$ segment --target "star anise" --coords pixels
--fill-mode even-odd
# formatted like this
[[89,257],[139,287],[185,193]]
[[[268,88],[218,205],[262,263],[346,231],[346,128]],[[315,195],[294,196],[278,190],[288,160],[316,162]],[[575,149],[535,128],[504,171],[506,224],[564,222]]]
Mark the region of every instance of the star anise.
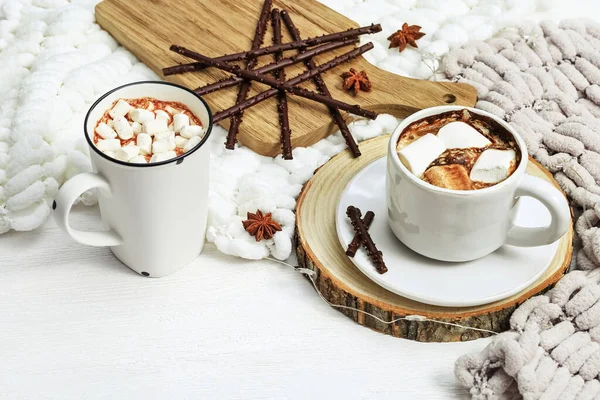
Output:
[[343,88],[346,90],[351,90],[355,96],[360,90],[368,92],[372,91],[372,86],[366,73],[364,70],[359,72],[357,72],[354,68],[350,68],[349,72],[346,72],[340,75],[344,80]]
[[406,23],[404,23],[401,30],[396,31],[396,32],[388,37],[388,40],[390,40],[390,44],[389,48],[393,48],[398,47],[401,53],[409,44],[413,47],[418,48],[416,41],[426,35],[424,34],[426,33],[420,32],[421,27],[416,25],[412,25],[410,26]]
[[264,239],[271,239],[276,232],[282,230],[281,226],[271,218],[271,212],[263,215],[262,211],[258,210],[254,213],[247,212],[247,220],[242,221],[244,229],[251,235],[255,237],[256,241],[258,242]]

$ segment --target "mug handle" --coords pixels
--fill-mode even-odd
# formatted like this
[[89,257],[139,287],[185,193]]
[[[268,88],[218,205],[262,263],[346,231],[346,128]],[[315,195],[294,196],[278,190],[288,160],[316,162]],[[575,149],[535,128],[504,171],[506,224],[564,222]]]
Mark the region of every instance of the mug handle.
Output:
[[60,227],[76,241],[83,244],[93,246],[115,246],[124,244],[122,239],[114,230],[95,232],[80,231],[71,228],[68,220],[71,209],[76,200],[85,192],[91,189],[98,188],[106,196],[111,196],[111,191],[110,186],[105,178],[95,173],[83,173],[73,177],[64,184],[56,195],[53,205],[53,216],[58,226]]
[[571,222],[571,212],[567,201],[565,197],[558,189],[548,182],[540,178],[534,177],[529,175],[525,175],[520,182],[515,193],[515,198],[527,196],[532,197],[540,201],[547,208],[551,215],[551,222],[549,226],[545,227],[524,227],[513,224],[512,228],[509,230],[506,244],[521,247],[532,247],[545,245],[553,243],[566,233]]

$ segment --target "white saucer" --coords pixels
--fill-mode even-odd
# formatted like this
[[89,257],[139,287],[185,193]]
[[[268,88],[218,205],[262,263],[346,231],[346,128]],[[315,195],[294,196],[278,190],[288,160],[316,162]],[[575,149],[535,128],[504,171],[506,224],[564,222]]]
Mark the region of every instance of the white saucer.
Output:
[[[539,278],[550,265],[558,247],[558,242],[545,246],[530,248],[504,246],[492,254],[474,261],[459,263],[447,263],[426,258],[412,251],[399,241],[388,226],[385,194],[386,166],[386,156],[368,165],[351,180],[342,194],[336,213],[336,222],[338,236],[344,250],[352,240],[354,231],[346,214],[347,206],[353,205],[359,208],[363,215],[370,210],[376,214],[369,231],[373,240],[381,252],[389,271],[382,275],[378,273],[362,247],[351,261],[368,277],[376,283],[390,291],[407,298],[427,304],[450,307],[462,307],[482,305],[509,297],[523,290]],[[526,197],[520,200],[515,222],[519,225],[528,226],[548,226],[551,218],[546,208],[537,200]]]

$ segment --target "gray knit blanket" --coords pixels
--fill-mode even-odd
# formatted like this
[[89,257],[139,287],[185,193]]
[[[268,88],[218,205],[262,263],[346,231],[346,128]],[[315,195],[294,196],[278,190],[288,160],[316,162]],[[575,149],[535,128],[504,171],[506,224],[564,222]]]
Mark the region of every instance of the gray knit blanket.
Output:
[[469,389],[473,399],[600,399],[600,228],[600,25],[588,20],[567,20],[558,25],[551,22],[529,23],[502,32],[496,37],[485,42],[473,42],[448,54],[443,62],[444,71],[450,79],[471,84],[477,88],[480,97],[476,107],[490,112],[511,123],[523,137],[532,156],[550,170],[567,195],[576,212],[575,256],[572,269],[550,292],[529,299],[514,312],[510,320],[510,331],[497,335],[482,352],[463,356],[456,363],[455,372],[458,382]]

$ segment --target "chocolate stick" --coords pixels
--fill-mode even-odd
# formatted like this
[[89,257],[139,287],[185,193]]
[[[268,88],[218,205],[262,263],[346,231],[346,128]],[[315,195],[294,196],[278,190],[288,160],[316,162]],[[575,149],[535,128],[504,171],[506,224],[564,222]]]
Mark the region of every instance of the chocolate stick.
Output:
[[[182,64],[163,68],[163,75],[166,76],[177,74],[180,74],[188,72],[200,71],[208,67],[208,66],[200,62],[194,62],[190,63]],[[227,55],[215,58],[220,61],[227,62],[239,61],[238,55],[239,53]],[[247,56],[240,59],[243,60],[247,59]]]
[[[346,255],[350,257],[354,257],[358,249],[363,242],[360,235],[356,232],[352,242],[348,246],[346,251]],[[372,211],[368,211],[362,221],[368,230],[373,220],[375,215]]]
[[347,215],[350,219],[355,231],[360,237],[364,246],[367,250],[368,254],[379,273],[382,274],[388,271],[388,270],[384,262],[382,253],[378,249],[370,236],[366,227],[361,218],[361,213],[359,209],[353,206],[348,206],[347,211]]
[[[317,67],[317,69],[311,71],[307,71],[287,81],[290,85],[296,85],[310,79],[316,75],[342,64],[367,51],[374,47],[370,42],[333,59],[328,62]],[[221,111],[217,113],[213,116],[213,122],[218,122],[236,113],[241,109],[246,109],[274,96],[278,93],[278,89],[270,89],[260,93],[240,104]]]
[[[374,47],[370,42],[364,45],[335,58],[326,63],[319,66],[314,70],[307,71],[285,82],[291,85],[296,85],[312,78],[317,75],[344,63],[364,53]],[[213,117],[213,122],[218,122],[229,117],[231,115],[237,113],[241,109],[246,109],[259,103],[276,95],[278,91],[277,89],[270,89],[260,93],[242,103],[216,113]]]
[[[279,121],[281,132],[282,155],[284,159],[288,160],[293,159],[291,141],[291,133],[289,125],[288,105],[286,92],[282,90],[279,90],[277,95],[278,99],[278,109]],[[281,44],[282,38],[280,13],[279,9],[273,9],[272,12],[271,18],[273,30],[273,43],[276,45]],[[274,77],[280,82],[285,82],[285,72],[283,68],[278,70],[274,71]],[[283,52],[279,51],[275,53],[275,61],[280,62],[283,58]]]
[[[217,61],[208,57],[181,47],[177,47],[176,51],[183,55],[193,54],[194,58],[201,59],[205,63],[231,73],[237,76],[263,83],[279,90],[284,90],[295,95],[306,98],[310,100],[328,105],[334,106],[345,111],[371,119],[375,119],[378,115],[374,112],[363,109],[358,105],[353,105],[304,89],[294,86],[297,82],[291,80],[283,83],[276,80],[263,74],[259,74],[254,71],[242,69],[223,62]],[[306,72],[308,79],[313,77],[320,73],[332,68],[333,62],[336,61],[336,66],[373,48],[373,43],[368,43],[339,57],[319,66],[314,70]],[[228,109],[229,115],[236,114],[241,111],[256,103],[249,104],[248,100]],[[269,96],[276,95],[277,91],[276,89],[271,95],[270,91],[264,92],[258,95]],[[217,122],[215,114],[212,121]],[[235,112],[230,111],[235,109]]]
[[[329,110],[333,117],[353,156],[356,157],[362,155],[357,144],[350,132],[348,127],[343,118],[338,108],[333,107],[329,107]],[[291,35],[293,40],[301,40],[301,36],[299,31],[296,27],[287,11],[282,9],[281,13],[281,17],[286,25]],[[316,75],[313,79],[320,93],[328,97],[332,97],[323,79],[320,75]],[[304,62],[309,70],[314,70],[316,67],[314,60],[309,58]],[[300,54],[306,54],[307,52],[305,48],[300,48]]]
[[[346,31],[338,32],[317,37],[287,43],[279,45],[275,45],[263,48],[221,56],[215,59],[224,62],[228,62],[244,60],[250,57],[258,57],[263,55],[270,54],[280,51],[284,51],[296,49],[304,47],[310,47],[329,42],[336,42],[366,34],[379,33],[382,29],[380,24],[373,24],[369,26],[351,29]],[[169,75],[185,72],[201,70],[209,66],[201,62],[187,64],[174,66],[163,69],[163,75]],[[170,49],[173,50],[173,48],[178,46],[172,45]]]
[[[251,47],[252,50],[258,49],[262,44],[267,27],[272,3],[272,0],[265,0],[262,7],[261,14],[256,29],[254,38]],[[237,134],[239,130],[239,126],[242,122],[243,112],[231,117],[229,131],[226,139],[225,146],[228,149],[233,150],[237,141]],[[246,79],[241,83],[236,100],[236,104],[238,104],[245,100],[249,91],[251,84],[250,80]],[[247,58],[246,65],[246,69],[250,71],[255,68],[258,62],[258,58],[255,56]]]
[[[272,63],[256,69],[253,71],[260,73],[267,73],[272,72],[308,59],[326,52],[353,44],[357,43],[358,39],[351,39],[351,40],[340,42],[331,42],[308,50],[304,53],[300,53],[292,57],[282,59],[281,61]],[[226,78],[218,82],[201,87],[193,91],[199,95],[203,95],[211,93],[215,91],[234,86],[244,81],[243,78],[233,77],[231,78]]]

